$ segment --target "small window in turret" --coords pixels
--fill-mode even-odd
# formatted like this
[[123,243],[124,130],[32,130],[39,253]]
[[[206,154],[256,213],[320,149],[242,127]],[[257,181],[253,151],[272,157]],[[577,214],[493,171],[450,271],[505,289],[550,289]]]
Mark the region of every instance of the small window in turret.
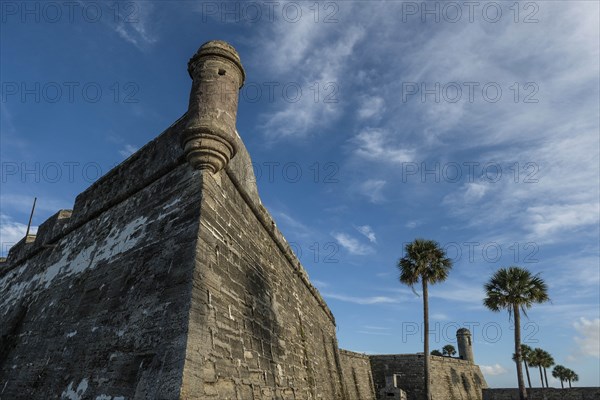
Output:
[[222,76],[226,74],[226,71],[223,69],[219,69],[218,72],[218,74]]

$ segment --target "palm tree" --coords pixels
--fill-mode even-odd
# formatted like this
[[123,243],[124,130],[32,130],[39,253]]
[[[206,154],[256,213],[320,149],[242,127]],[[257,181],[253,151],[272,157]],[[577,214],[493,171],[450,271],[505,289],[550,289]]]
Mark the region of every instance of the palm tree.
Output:
[[578,375],[573,371],[569,369],[567,369],[565,373],[565,377],[566,379],[569,383],[569,388],[572,388],[572,386],[571,382],[577,382],[579,379]]
[[[525,369],[529,388],[532,388],[531,380],[529,370],[529,365],[528,365],[530,357],[532,350],[532,348],[526,345],[522,344],[521,345],[521,356]],[[513,361],[517,362],[516,354],[514,352],[512,357]]]
[[552,367],[555,363],[553,358],[550,353],[546,352],[548,351],[543,351],[543,355],[541,367],[544,369],[544,374],[546,385],[546,387],[549,387],[547,373],[547,368],[548,368]]
[[535,303],[541,303],[549,301],[546,283],[537,275],[533,275],[526,269],[514,266],[511,267],[499,269],[484,286],[486,293],[484,304],[488,309],[497,312],[505,308],[514,319],[515,328],[514,333],[517,374],[520,400],[527,400],[527,395],[523,379],[522,368],[520,316],[521,311],[526,315],[526,310],[530,308]]
[[543,389],[544,385],[544,380],[542,368],[542,364],[544,363],[545,353],[544,349],[538,348],[534,348],[530,356],[530,360],[529,365],[533,367],[538,367],[539,369],[540,376],[541,382],[541,386]]
[[566,379],[566,374],[565,374],[567,370],[568,369],[561,365],[556,365],[553,370],[552,372],[552,376],[557,379],[559,379],[561,384],[561,388],[564,389],[564,382]]
[[428,285],[437,283],[446,280],[449,272],[452,267],[452,261],[446,256],[445,251],[441,248],[437,242],[418,238],[405,246],[406,255],[398,261],[397,266],[400,272],[400,282],[410,286],[414,290],[414,285],[421,281],[423,294],[424,326],[424,374],[425,400],[431,400],[430,370],[429,347]]
[[443,355],[445,355],[451,357],[455,354],[456,354],[456,350],[453,345],[448,344],[442,348]]

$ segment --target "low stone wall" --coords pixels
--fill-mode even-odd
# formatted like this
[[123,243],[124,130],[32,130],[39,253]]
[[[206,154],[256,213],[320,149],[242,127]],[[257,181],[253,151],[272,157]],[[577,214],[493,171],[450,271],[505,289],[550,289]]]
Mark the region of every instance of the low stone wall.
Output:
[[[433,400],[481,400],[481,388],[487,388],[487,384],[478,366],[468,361],[451,357],[431,356],[431,388]],[[419,400],[423,398],[424,386],[423,372],[424,358],[422,354],[401,354],[399,355],[376,355],[370,356],[375,389],[378,396],[381,389],[385,387],[385,377],[394,374],[398,375],[398,386],[406,392],[408,400]]]
[[[527,389],[528,395],[528,400],[600,400],[600,387],[582,387],[580,388],[557,389],[553,388],[541,388]],[[483,400],[519,400],[518,388],[501,388],[499,389],[483,389]]]
[[340,349],[340,360],[343,372],[344,383],[347,390],[347,400],[375,400],[375,395],[370,361],[368,356],[361,353],[357,353]]

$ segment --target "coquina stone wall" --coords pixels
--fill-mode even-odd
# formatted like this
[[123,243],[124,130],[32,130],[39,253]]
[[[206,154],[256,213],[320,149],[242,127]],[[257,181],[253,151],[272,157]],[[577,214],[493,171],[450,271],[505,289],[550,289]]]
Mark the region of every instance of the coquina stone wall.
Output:
[[73,212],[62,211],[41,226],[37,235],[15,245],[0,273],[1,307],[0,399],[9,399],[131,399],[347,399],[336,337],[334,318],[260,201],[247,166],[252,165],[240,139],[238,159],[216,175],[193,170],[182,157],[178,137],[179,123],[165,132],[78,197]]
[[[580,388],[569,388],[565,389],[547,388],[539,388],[527,389],[528,397],[529,400],[600,400],[600,387],[582,387]],[[483,389],[483,400],[519,400],[518,388],[508,388],[506,389]]]
[[175,125],[77,197],[73,211],[62,210],[40,226],[37,235],[32,235],[11,248],[7,261],[0,270],[0,399],[178,399],[185,357],[197,239],[200,224],[201,174],[189,168],[181,157],[177,139],[178,124]]
[[[433,400],[482,400],[481,388],[487,388],[487,384],[478,366],[468,361],[449,357],[431,356],[431,384]],[[408,400],[421,400],[423,396],[424,381],[423,376],[424,359],[422,354],[403,354],[399,355],[376,355],[370,356],[375,389],[375,393],[379,396],[379,392],[386,384],[385,377],[394,374],[399,375],[398,386],[407,393]]]
[[207,174],[203,177],[200,227],[196,249],[195,269],[193,279],[192,306],[182,393],[182,397],[222,400],[233,399],[304,399],[343,400],[348,399],[344,385],[333,316],[320,295],[310,282],[304,270],[258,198],[245,188],[253,180],[250,159],[238,153],[238,164],[232,163],[225,173],[214,175]]
[[348,393],[347,400],[375,400],[374,387],[369,356],[361,353],[352,352],[344,350],[340,350],[340,357],[344,376],[344,380]]

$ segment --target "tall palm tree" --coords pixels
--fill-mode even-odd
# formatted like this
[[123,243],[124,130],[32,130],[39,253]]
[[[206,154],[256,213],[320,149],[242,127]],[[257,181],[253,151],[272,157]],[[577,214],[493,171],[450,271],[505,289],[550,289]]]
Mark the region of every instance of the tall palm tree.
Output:
[[[532,351],[532,348],[526,345],[522,344],[521,345],[521,357],[524,365],[528,383],[529,388],[532,388],[531,380],[529,370],[529,364],[528,366],[530,356]],[[517,362],[516,354],[514,352],[512,357],[513,361]]]
[[520,313],[523,312],[526,316],[526,311],[535,303],[541,303],[549,301],[548,291],[546,283],[537,275],[533,275],[526,269],[514,266],[499,269],[484,286],[487,294],[483,304],[490,310],[496,312],[505,309],[509,312],[509,316],[513,317],[515,326],[514,333],[517,376],[518,382],[520,400],[527,400],[527,395],[523,379],[522,367],[521,342]]
[[572,386],[571,382],[577,382],[579,379],[578,375],[573,371],[569,369],[567,369],[565,375],[566,380],[569,382],[569,388],[572,388]]
[[539,348],[534,348],[530,356],[530,360],[529,365],[533,367],[538,367],[540,375],[541,385],[542,389],[544,386],[544,380],[542,366],[544,362],[545,355],[545,351],[543,349]]
[[547,387],[549,387],[547,373],[547,368],[551,368],[555,363],[553,358],[550,353],[546,352],[548,351],[542,351],[544,352],[541,366],[544,370],[544,375],[546,386]]
[[449,344],[447,345],[445,345],[442,349],[443,354],[450,357],[456,354],[456,350],[453,345]]
[[568,369],[561,365],[556,365],[553,370],[552,372],[552,376],[557,379],[559,379],[561,384],[561,388],[564,389],[564,382],[566,379],[566,370]]
[[405,256],[398,261],[397,266],[400,272],[400,282],[410,286],[414,290],[414,285],[421,281],[423,294],[424,338],[424,372],[425,400],[431,400],[429,336],[429,325],[428,286],[446,280],[449,272],[452,267],[452,261],[446,256],[445,252],[436,241],[417,238],[405,246]]

